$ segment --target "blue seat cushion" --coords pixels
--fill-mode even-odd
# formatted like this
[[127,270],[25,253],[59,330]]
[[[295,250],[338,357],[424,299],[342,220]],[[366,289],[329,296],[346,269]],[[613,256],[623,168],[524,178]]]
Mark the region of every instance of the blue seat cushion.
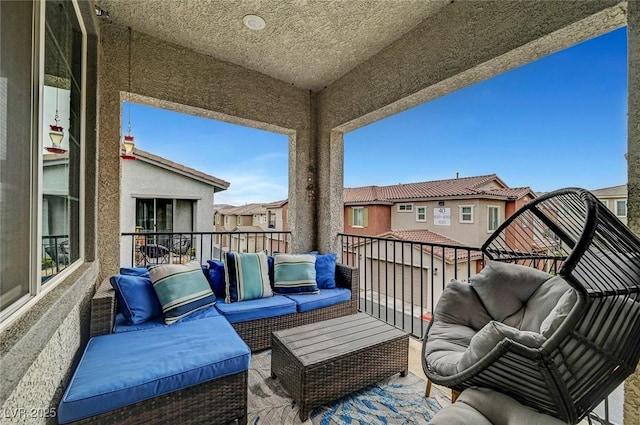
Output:
[[217,300],[216,307],[225,318],[231,323],[236,323],[288,314],[296,313],[296,304],[293,300],[281,295],[275,295],[271,297],[242,301],[240,302],[226,303],[222,300]]
[[[119,313],[115,317],[113,332],[115,333],[132,331],[148,329],[156,327],[165,327],[170,325],[166,325],[164,318],[162,315],[155,317],[147,321],[137,324],[129,324],[123,314]],[[210,307],[197,311],[179,320],[177,323],[202,319],[202,318],[220,316],[220,313],[212,305]]]
[[334,289],[322,289],[319,294],[313,295],[295,295],[289,294],[284,295],[296,303],[298,312],[305,312],[329,306],[351,300],[351,291],[346,288],[336,288]]
[[95,337],[90,340],[60,403],[58,411],[59,423],[66,423],[97,415],[115,409],[222,377],[248,370],[250,359],[250,350],[223,316],[216,316],[148,329],[143,332],[125,332]]

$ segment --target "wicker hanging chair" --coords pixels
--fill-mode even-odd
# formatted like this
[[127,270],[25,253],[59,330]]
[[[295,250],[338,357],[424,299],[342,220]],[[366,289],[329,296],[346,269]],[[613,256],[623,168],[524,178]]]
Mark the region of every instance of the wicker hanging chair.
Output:
[[504,393],[527,405],[572,424],[583,418],[634,371],[640,357],[640,240],[587,190],[568,187],[536,198],[507,219],[481,247],[487,261],[484,269],[466,283],[452,281],[443,292],[423,341],[422,367],[430,381],[460,391],[471,386],[487,387]]

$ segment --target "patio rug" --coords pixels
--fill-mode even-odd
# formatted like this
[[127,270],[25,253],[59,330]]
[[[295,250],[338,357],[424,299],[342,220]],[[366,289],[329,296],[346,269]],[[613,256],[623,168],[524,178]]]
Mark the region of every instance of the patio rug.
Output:
[[[410,425],[427,424],[433,415],[443,407],[450,404],[449,398],[441,391],[434,387],[430,398],[424,397],[425,381],[410,372],[405,378],[397,375],[338,400],[333,404],[315,409],[304,424],[323,425],[360,425],[397,424]],[[249,388],[248,407],[248,425],[280,425],[301,424],[297,406],[277,380],[270,377],[270,367],[271,351],[269,350],[252,355],[248,381]]]

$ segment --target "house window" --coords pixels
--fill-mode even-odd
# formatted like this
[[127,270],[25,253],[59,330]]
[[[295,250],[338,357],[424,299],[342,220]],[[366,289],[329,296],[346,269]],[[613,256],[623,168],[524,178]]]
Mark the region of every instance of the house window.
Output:
[[276,214],[270,211],[268,214],[269,214],[268,221],[268,228],[275,229],[276,225]]
[[225,216],[224,218],[224,222],[225,226],[229,224],[229,216]]
[[500,208],[495,206],[488,206],[488,231],[491,232],[495,231],[498,228],[500,220]]
[[413,204],[398,204],[397,209],[398,212],[412,212],[413,210]]
[[236,219],[236,224],[237,226],[241,226],[242,224],[242,216],[238,215]]
[[352,207],[352,226],[355,227],[360,227],[360,228],[368,226],[367,208],[361,207]]
[[604,206],[608,208],[609,206],[608,200],[606,199],[602,200],[600,200]]
[[[56,285],[56,276],[68,273],[71,265],[82,260],[83,227],[82,205],[84,201],[82,165],[84,150],[83,130],[84,122],[83,44],[85,37],[73,4],[67,1],[27,2],[0,2],[0,15],[2,19],[2,35],[0,43],[0,54],[3,59],[0,81],[0,157],[1,182],[0,187],[0,250],[3,254],[3,279],[0,288],[0,321],[33,297],[37,297],[45,286]],[[35,27],[41,27],[44,43],[40,45],[32,36]],[[64,131],[54,133],[49,125],[61,126]],[[44,22],[40,21],[40,9],[44,7]],[[39,199],[34,194],[42,193]],[[44,73],[38,75],[40,68]]]
[[220,225],[220,215],[216,213],[215,218],[215,223],[216,225]]
[[426,222],[426,212],[427,208],[425,207],[417,207],[416,210],[416,221],[419,222]]
[[627,201],[625,200],[617,200],[616,203],[616,215],[619,217],[626,217],[627,215]]
[[472,223],[474,222],[473,211],[473,206],[460,206],[459,209],[459,222],[462,223]]

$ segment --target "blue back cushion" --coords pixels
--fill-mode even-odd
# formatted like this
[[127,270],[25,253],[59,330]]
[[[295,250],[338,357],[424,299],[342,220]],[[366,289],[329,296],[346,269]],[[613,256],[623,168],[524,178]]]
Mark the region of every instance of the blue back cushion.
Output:
[[225,258],[226,297],[224,302],[228,303],[260,298],[269,297],[273,295],[269,281],[268,264],[267,255],[263,252],[257,253],[226,253]]
[[209,266],[206,273],[205,273],[213,291],[217,298],[225,298],[225,273],[224,264],[222,261],[214,260],[208,260],[207,262]]
[[317,294],[319,291],[316,281],[315,256],[310,254],[301,254],[297,255],[285,254],[279,254],[275,256],[274,275],[275,280],[274,285],[275,291],[282,294]]
[[141,276],[145,275],[148,276],[149,272],[147,268],[143,267],[124,267],[120,268],[120,275]]
[[316,271],[316,280],[319,289],[332,289],[336,288],[336,282],[335,278],[336,268],[336,253],[327,253],[329,254],[317,255],[316,259],[315,267]]
[[152,284],[149,274],[139,276],[129,275],[115,275],[110,278],[110,282],[116,293],[119,309],[129,324],[139,324],[162,314],[162,307],[154,290]]
[[166,324],[171,324],[192,313],[215,304],[215,297],[209,284],[202,272],[200,264],[196,261],[185,264],[171,264],[155,265],[149,268],[153,288],[157,295],[163,310]]

